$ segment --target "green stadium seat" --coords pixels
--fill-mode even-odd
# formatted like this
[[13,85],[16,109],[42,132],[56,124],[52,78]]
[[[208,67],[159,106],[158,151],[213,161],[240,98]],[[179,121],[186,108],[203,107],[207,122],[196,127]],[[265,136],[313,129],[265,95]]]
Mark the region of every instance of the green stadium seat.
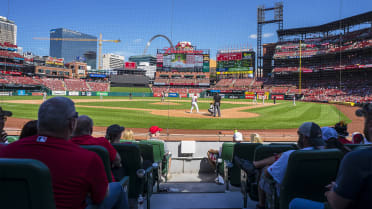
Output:
[[[273,208],[288,209],[290,201],[295,198],[303,198],[320,202],[327,202],[324,193],[326,190],[325,186],[336,179],[337,174],[340,163],[343,157],[343,153],[337,149],[325,149],[321,150],[299,150],[292,153],[289,158],[288,165],[285,176],[281,185],[280,186],[280,196],[278,199],[277,195],[273,195],[267,199],[268,207]],[[272,186],[273,190],[273,194],[277,194],[275,183],[273,182]]]
[[107,176],[109,182],[112,182],[111,167],[110,158],[109,160],[109,155],[108,151],[104,147],[97,145],[82,145],[79,147],[81,147],[88,150],[96,153],[101,159],[104,165],[104,166]]
[[133,143],[138,144],[139,142],[140,141],[130,140],[126,140],[122,139],[121,138],[120,143]]
[[39,161],[31,159],[8,159],[4,158],[0,160],[0,200],[1,208],[8,209],[54,209],[56,208],[54,199],[51,176],[48,168],[46,165]]
[[165,156],[164,147],[164,143],[160,141],[150,140],[143,140],[139,143],[150,144],[153,146],[153,150],[154,162],[158,163],[159,167],[159,178],[162,174],[165,178],[166,183],[167,181],[168,170],[169,158],[172,156],[169,154]]
[[11,143],[18,140],[19,138],[19,136],[13,135],[15,136],[11,135],[8,135],[6,138],[6,140],[10,143]]
[[[146,166],[150,166],[153,165],[154,162],[153,147],[151,144],[141,143],[138,144],[141,152],[141,154],[143,161],[143,166],[147,167],[145,166],[146,162],[148,165]],[[160,172],[159,166],[155,167],[154,166],[153,174],[154,182],[158,183],[157,184],[157,192],[159,192],[159,183],[160,185],[159,170]]]
[[372,147],[372,144],[345,144],[345,146],[351,148],[349,149],[354,150],[355,148],[364,147]]
[[[144,170],[144,169],[141,157],[141,153],[140,148],[138,144],[113,144],[114,147],[118,152],[121,158],[123,164],[123,168],[125,172],[125,176],[129,176],[130,180],[129,185],[129,195],[128,193],[129,198],[137,199],[140,195],[146,195],[147,204],[147,208],[150,209],[150,198],[152,194],[153,186],[153,167],[151,166]],[[139,171],[144,171],[142,176],[138,175]]]
[[[297,146],[293,146],[293,144],[272,144],[268,145],[265,145],[257,147],[254,152],[254,161],[258,161],[272,156],[276,154],[282,153],[286,151],[296,149]],[[258,176],[252,177],[248,177],[248,176],[242,169],[241,171],[241,191],[243,195],[244,206],[246,207],[248,194],[249,194],[250,199],[255,200],[253,201],[258,201]]]
[[[224,175],[224,168],[225,162],[226,160],[232,162],[233,156],[233,151],[235,143],[236,142],[224,142],[222,146],[222,148],[221,155],[219,159],[217,159],[217,168],[216,168],[218,173],[222,175]],[[220,159],[222,160],[219,160]]]
[[[229,190],[229,186],[230,184],[237,187],[240,187],[241,183],[241,173],[240,168],[236,165],[234,164],[234,160],[231,161],[227,160],[225,162],[224,177],[226,185],[226,190]],[[253,161],[254,154],[254,150],[259,146],[263,146],[262,145],[261,143],[236,143],[234,146],[233,152],[233,156],[232,160],[236,156],[243,159],[251,161]]]

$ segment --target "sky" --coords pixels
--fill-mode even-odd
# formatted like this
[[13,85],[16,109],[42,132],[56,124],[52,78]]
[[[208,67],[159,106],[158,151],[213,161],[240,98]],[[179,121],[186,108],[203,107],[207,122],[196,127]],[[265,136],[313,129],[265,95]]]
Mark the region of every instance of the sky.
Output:
[[[7,16],[11,20],[15,21],[18,27],[17,45],[25,51],[30,51],[40,56],[49,55],[49,41],[36,40],[32,37],[49,37],[49,30],[55,28],[66,28],[97,36],[102,33],[104,39],[120,39],[121,43],[103,43],[103,53],[113,53],[123,55],[127,61],[129,56],[142,54],[148,41],[155,35],[160,34],[168,36],[174,44],[180,41],[189,41],[199,49],[210,49],[212,59],[214,58],[218,49],[247,47],[256,49],[257,17],[257,6],[264,5],[271,8],[277,1],[265,0],[162,0],[155,1],[147,0],[120,1],[116,0],[95,1],[91,0],[67,0],[59,1],[51,0],[45,1],[35,0],[31,1],[25,0],[1,0],[0,16]],[[297,0],[284,0],[284,29],[318,25],[366,12],[372,11],[372,0],[313,0],[309,1]],[[263,26],[263,44],[277,41],[276,31],[278,26],[274,24]],[[149,49],[149,54],[156,55],[156,49],[168,47],[168,41],[158,38],[153,41]],[[267,19],[273,18],[273,13],[267,13]]]

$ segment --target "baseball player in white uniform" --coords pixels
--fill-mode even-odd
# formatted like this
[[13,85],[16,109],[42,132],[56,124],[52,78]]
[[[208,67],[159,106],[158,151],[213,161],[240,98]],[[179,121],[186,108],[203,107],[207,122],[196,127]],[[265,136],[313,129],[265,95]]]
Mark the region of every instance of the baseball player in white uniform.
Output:
[[191,114],[192,112],[194,107],[194,105],[197,111],[198,114],[199,112],[197,101],[197,97],[198,99],[197,95],[193,95],[195,96],[192,96],[192,105],[191,103],[192,106],[190,112]]

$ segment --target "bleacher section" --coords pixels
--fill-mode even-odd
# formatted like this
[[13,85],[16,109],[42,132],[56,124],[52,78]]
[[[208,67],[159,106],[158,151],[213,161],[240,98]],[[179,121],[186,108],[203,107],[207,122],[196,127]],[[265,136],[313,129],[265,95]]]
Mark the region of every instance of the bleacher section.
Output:
[[109,83],[93,82],[87,82],[87,86],[91,88],[89,89],[92,91],[109,91]]
[[70,91],[88,91],[90,90],[85,81],[82,82],[81,80],[77,79],[66,79],[64,80],[66,88],[67,89]]

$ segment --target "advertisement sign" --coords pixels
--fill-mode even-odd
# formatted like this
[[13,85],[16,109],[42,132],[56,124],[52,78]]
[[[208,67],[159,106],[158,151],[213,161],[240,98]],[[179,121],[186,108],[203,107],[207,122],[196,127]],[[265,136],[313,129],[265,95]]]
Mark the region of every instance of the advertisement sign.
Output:
[[217,57],[217,66],[216,70],[217,74],[243,74],[241,73],[249,74],[249,77],[253,77],[253,75],[255,67],[255,52],[251,51],[240,51],[238,52],[218,52]]
[[137,68],[136,63],[137,62],[125,62],[125,68],[128,69],[136,69]]
[[18,72],[8,71],[0,71],[2,74],[9,75],[22,75],[22,72]]
[[168,93],[168,97],[178,97],[178,93]]
[[92,93],[91,92],[87,92],[87,96],[92,96]]
[[103,74],[94,74],[92,73],[87,75],[90,77],[103,78],[105,78],[107,76]]
[[52,91],[52,95],[61,96],[66,96],[66,91]]
[[10,92],[0,92],[0,96],[9,96],[10,94]]
[[271,98],[273,101],[274,97],[276,97],[276,100],[284,100],[284,95],[272,95]]
[[30,95],[35,96],[43,96],[43,93],[41,92],[32,92],[32,94]]
[[183,98],[187,98],[187,93],[180,93],[179,96],[181,96]]
[[161,97],[161,93],[153,93],[153,97]]
[[57,58],[51,57],[47,57],[46,61],[45,62],[46,64],[57,65],[63,66],[64,64],[64,58]]
[[108,96],[108,92],[96,92],[96,95],[99,96]]
[[79,92],[77,91],[71,91],[67,94],[70,96],[79,96]]
[[21,96],[25,96],[26,95],[26,91],[24,90],[18,90],[17,93],[17,95]]

